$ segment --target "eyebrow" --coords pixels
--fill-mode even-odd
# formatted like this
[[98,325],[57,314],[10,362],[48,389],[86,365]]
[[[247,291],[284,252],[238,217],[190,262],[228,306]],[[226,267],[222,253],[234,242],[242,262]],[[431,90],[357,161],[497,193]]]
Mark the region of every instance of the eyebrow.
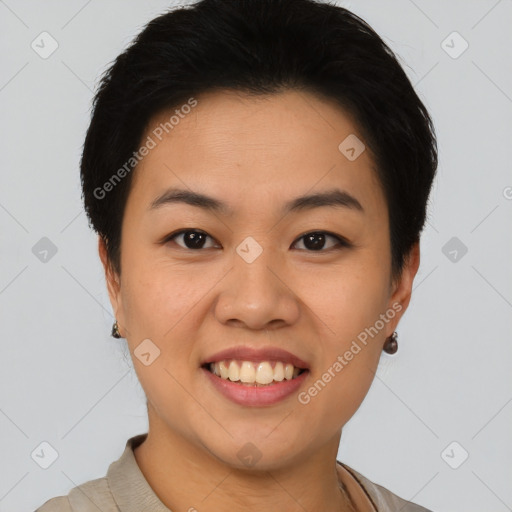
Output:
[[[284,214],[312,209],[322,207],[340,207],[350,209],[364,214],[364,209],[360,202],[346,191],[338,189],[333,189],[317,193],[305,195],[296,198],[288,202],[283,206],[282,213]],[[227,204],[215,198],[199,193],[184,189],[170,188],[153,200],[149,207],[149,211],[153,211],[170,204],[182,203],[198,207],[208,211],[225,215],[231,215],[232,211]]]

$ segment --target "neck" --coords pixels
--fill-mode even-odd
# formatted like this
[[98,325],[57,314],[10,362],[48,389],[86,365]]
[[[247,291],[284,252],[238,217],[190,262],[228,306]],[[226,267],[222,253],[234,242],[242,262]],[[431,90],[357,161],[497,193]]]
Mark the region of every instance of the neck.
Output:
[[267,470],[253,470],[233,468],[212,455],[208,450],[157,422],[152,423],[150,418],[150,428],[146,440],[134,450],[136,461],[144,476],[162,503],[171,510],[209,512],[232,509],[242,512],[253,512],[264,510],[279,510],[286,512],[320,511],[325,512],[355,512],[349,500],[341,489],[336,466],[336,458],[341,432],[313,454],[308,453],[292,464]]

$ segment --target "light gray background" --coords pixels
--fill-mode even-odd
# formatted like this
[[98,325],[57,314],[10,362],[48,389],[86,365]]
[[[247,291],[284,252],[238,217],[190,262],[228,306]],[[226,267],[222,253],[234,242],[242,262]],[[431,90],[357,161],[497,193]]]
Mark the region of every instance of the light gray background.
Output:
[[[510,334],[512,326],[512,177],[510,160],[512,104],[512,2],[508,0],[454,1],[364,0],[340,3],[366,19],[400,56],[410,78],[433,115],[439,140],[440,166],[431,199],[429,222],[422,239],[422,259],[409,309],[399,326],[399,352],[393,357],[383,354],[377,377],[365,401],[344,431],[338,457],[372,480],[435,511],[512,511],[512,391]],[[128,437],[147,430],[143,393],[127,358],[123,340],[115,341],[108,335],[113,320],[97,250],[96,235],[89,230],[81,205],[78,164],[94,88],[101,73],[148,21],[172,4],[163,0],[139,1],[129,0],[48,2],[0,0],[1,65],[0,298],[1,355],[0,362],[0,511],[27,511],[87,480],[104,476],[109,464],[120,456]],[[42,59],[30,46],[43,30],[49,32],[60,46],[48,59]],[[47,469],[42,469],[30,456],[45,440],[58,451],[58,459]],[[48,237],[58,250],[44,263],[31,250],[42,237]],[[465,43],[451,32],[457,31],[470,47],[455,59]],[[460,464],[465,450],[470,456],[457,470],[449,466]]]

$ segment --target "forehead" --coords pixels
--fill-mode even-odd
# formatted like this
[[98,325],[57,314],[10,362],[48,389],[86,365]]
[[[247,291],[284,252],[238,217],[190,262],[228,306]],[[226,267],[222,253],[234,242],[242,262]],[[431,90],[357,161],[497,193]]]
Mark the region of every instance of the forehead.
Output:
[[[347,191],[362,203],[366,213],[380,215],[386,206],[374,168],[374,162],[358,128],[349,116],[333,103],[305,92],[289,91],[271,95],[253,96],[231,91],[208,92],[195,98],[195,106],[164,111],[152,118],[142,139],[143,143],[151,139],[153,147],[136,168],[131,193],[146,207],[168,188],[177,186],[219,198],[229,204],[232,209],[250,207],[253,200],[256,208],[262,204],[281,203],[307,193],[336,187]],[[345,153],[353,147],[357,153]]]

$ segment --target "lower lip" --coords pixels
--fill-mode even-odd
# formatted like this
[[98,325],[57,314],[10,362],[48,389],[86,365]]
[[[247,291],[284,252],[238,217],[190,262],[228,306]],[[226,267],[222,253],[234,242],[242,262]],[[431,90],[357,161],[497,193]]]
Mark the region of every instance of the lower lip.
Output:
[[256,407],[260,406],[273,405],[287,398],[299,389],[309,374],[308,369],[295,378],[266,386],[249,386],[235,383],[217,376],[205,368],[200,368],[207,376],[216,389],[227,398],[240,405]]

